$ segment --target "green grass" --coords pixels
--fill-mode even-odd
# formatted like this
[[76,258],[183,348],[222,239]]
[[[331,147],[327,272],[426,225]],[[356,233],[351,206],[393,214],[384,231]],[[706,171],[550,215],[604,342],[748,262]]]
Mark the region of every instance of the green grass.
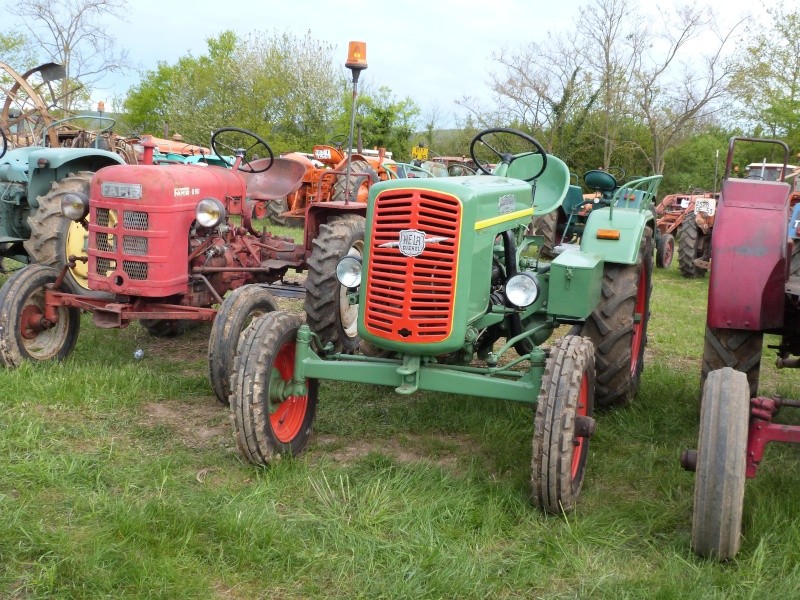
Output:
[[[0,598],[608,598],[791,598],[800,596],[800,518],[795,517],[793,491],[800,483],[797,447],[769,447],[757,479],[747,482],[743,549],[736,560],[723,565],[697,558],[689,551],[693,478],[677,465],[682,449],[696,445],[698,388],[707,281],[681,279],[676,268],[656,273],[646,368],[639,396],[631,407],[599,414],[583,494],[575,512],[563,517],[544,516],[527,501],[532,433],[532,410],[521,406],[463,396],[422,393],[410,399],[378,387],[323,383],[315,436],[304,456],[260,470],[242,462],[236,452],[226,411],[214,398],[206,377],[206,328],[199,328],[176,340],[155,340],[136,324],[125,330],[98,330],[85,315],[76,352],[62,364],[27,365],[15,371],[0,371]],[[792,394],[799,386],[796,372],[776,372],[766,348],[762,392]],[[144,360],[132,358],[137,348],[144,349]]]

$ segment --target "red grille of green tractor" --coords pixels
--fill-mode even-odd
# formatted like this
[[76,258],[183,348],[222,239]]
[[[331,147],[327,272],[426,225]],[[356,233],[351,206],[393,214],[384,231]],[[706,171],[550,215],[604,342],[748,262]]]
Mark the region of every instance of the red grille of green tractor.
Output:
[[421,190],[386,190],[375,198],[371,244],[369,257],[365,313],[365,327],[371,334],[387,339],[409,343],[431,343],[445,340],[451,332],[458,260],[458,249],[461,219],[461,202],[453,196]]

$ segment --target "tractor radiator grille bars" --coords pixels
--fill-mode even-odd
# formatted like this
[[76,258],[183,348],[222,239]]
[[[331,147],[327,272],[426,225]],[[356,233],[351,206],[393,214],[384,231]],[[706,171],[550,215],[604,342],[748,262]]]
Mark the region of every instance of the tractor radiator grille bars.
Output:
[[[93,244],[90,240],[90,246],[102,253],[119,253],[118,240],[122,240],[122,256],[146,257],[148,253],[149,241],[147,237],[131,235],[127,231],[147,231],[149,227],[149,221],[147,212],[123,210],[121,222],[117,210],[97,207],[94,212],[94,221],[99,227],[115,230],[115,233],[103,232],[93,232]],[[148,279],[148,263],[140,260],[121,260],[123,272],[132,280],[144,281]],[[118,259],[100,256],[96,259],[95,274],[105,277],[112,273],[117,267]]]
[[365,326],[369,332],[382,338],[410,343],[431,343],[445,340],[450,334],[452,326],[452,313],[456,289],[457,258],[461,217],[461,202],[455,197],[428,191],[403,189],[383,192],[376,197],[369,258],[365,310]]

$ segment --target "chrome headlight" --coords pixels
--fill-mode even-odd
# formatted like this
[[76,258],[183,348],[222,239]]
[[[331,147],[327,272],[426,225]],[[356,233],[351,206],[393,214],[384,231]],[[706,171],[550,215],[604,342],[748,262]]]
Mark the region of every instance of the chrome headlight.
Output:
[[506,296],[510,303],[520,308],[526,307],[532,304],[537,298],[539,294],[538,282],[533,274],[527,272],[523,272],[513,276],[506,282]]
[[195,214],[197,222],[202,226],[208,228],[213,228],[224,222],[226,215],[225,205],[220,201],[214,198],[205,198],[199,202],[196,207]]
[[89,211],[89,200],[87,196],[81,193],[75,192],[69,192],[62,197],[61,204],[61,210],[63,215],[67,218],[74,221],[80,221],[86,217]]
[[359,256],[348,255],[342,258],[338,263],[336,269],[336,274],[337,278],[342,285],[348,288],[355,288],[359,286],[361,282],[362,270],[362,262]]

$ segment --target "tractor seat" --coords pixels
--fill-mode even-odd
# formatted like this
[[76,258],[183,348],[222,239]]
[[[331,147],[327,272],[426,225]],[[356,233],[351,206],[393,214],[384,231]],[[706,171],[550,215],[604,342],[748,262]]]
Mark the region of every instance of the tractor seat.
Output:
[[[247,196],[254,200],[272,200],[281,198],[294,191],[299,187],[306,172],[306,168],[301,162],[286,158],[274,158],[272,166],[266,171],[258,173],[249,173],[245,171],[239,171],[246,181],[247,191]],[[251,165],[257,169],[262,167],[270,159],[266,158],[252,161]]]
[[586,187],[592,190],[599,191],[605,195],[614,191],[618,186],[617,181],[613,175],[605,171],[597,169],[589,171],[584,175],[584,180]]

